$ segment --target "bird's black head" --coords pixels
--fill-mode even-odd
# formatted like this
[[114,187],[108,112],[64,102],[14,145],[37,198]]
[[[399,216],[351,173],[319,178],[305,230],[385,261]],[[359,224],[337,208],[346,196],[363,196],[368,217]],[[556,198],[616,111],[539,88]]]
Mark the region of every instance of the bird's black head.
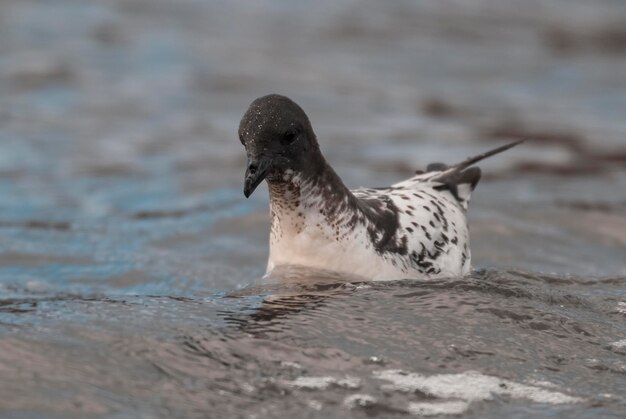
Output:
[[291,173],[301,172],[313,164],[319,153],[319,148],[309,120],[305,113],[295,102],[284,96],[273,94],[258,98],[252,103],[242,118],[239,128],[239,138],[246,150],[248,160],[244,188],[244,196],[249,197],[259,184],[265,179],[271,182],[279,182]]

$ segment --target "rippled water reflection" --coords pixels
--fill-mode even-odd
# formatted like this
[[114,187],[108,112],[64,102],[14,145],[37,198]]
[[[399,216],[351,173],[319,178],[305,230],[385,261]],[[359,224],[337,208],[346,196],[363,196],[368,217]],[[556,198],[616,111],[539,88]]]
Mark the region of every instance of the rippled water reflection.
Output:
[[[626,409],[626,161],[624,3],[609,1],[443,2],[320,2],[310,5],[273,0],[258,5],[190,0],[41,1],[5,0],[0,5],[0,417],[350,417],[461,414],[471,417],[621,417]],[[262,280],[267,254],[267,199],[259,194],[249,201],[242,198],[243,153],[235,135],[238,120],[252,98],[272,91],[293,96],[310,114],[327,157],[350,186],[379,186],[399,180],[433,160],[457,161],[511,139],[531,137],[526,145],[484,164],[485,178],[474,195],[470,215],[475,272],[468,278],[427,282],[364,283],[358,279],[292,268]]]
[[[625,304],[616,297],[623,294],[626,278],[603,279],[543,277],[522,272],[487,270],[463,279],[418,283],[410,281],[387,283],[337,283],[277,284],[245,289],[225,296],[191,297],[93,297],[65,296],[2,300],[2,333],[0,356],[3,376],[13,378],[2,383],[5,409],[43,411],[53,406],[57,414],[102,414],[142,412],[158,415],[239,415],[298,415],[365,416],[380,412],[387,416],[434,412],[468,412],[475,416],[533,415],[550,410],[554,414],[617,415],[624,407],[626,347],[617,339],[624,334]],[[25,387],[39,395],[35,400],[19,397]]]

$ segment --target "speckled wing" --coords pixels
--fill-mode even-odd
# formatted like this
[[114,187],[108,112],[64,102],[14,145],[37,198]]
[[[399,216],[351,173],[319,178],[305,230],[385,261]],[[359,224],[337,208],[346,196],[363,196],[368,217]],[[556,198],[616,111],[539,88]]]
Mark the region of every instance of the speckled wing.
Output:
[[[386,209],[384,222],[377,226],[381,237],[386,237],[385,247],[378,246],[379,252],[386,252],[393,264],[407,273],[416,271],[421,274],[429,276],[455,276],[468,273],[470,268],[469,234],[466,213],[471,194],[480,180],[481,172],[479,168],[470,166],[485,158],[504,151],[520,143],[518,141],[470,158],[454,166],[437,163],[430,164],[425,172],[421,171],[411,178],[386,188],[376,189],[359,189],[351,192],[363,203],[380,202],[378,206]],[[377,216],[371,221],[376,225],[383,217]]]
[[443,184],[432,179],[442,171],[433,171],[423,173],[385,189],[361,189],[353,191],[356,197],[366,201],[374,199],[390,202],[395,213],[396,224],[392,236],[392,243],[404,244],[404,248],[396,244],[395,249],[406,249],[406,251],[396,251],[392,259],[398,267],[408,273],[415,272],[429,276],[453,276],[469,272],[470,260],[467,223],[464,208],[451,191],[437,188]]

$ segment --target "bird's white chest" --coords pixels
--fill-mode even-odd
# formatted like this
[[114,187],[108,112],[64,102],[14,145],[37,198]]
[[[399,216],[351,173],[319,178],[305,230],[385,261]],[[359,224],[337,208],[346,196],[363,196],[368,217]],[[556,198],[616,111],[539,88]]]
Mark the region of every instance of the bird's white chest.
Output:
[[368,247],[368,239],[364,230],[356,229],[346,229],[340,226],[329,225],[324,216],[318,213],[302,211],[289,214],[274,215],[272,222],[272,229],[270,237],[270,252],[268,264],[268,272],[277,266],[286,265],[299,265],[317,269],[322,269],[355,274],[370,277],[372,272],[380,271],[381,266],[378,262],[374,250]]
[[371,241],[365,228],[356,228],[350,229],[337,226],[329,225],[327,220],[321,215],[300,212],[290,216],[273,219],[272,230],[270,237],[270,251],[267,269],[268,273],[278,266],[289,265],[297,265],[315,269],[347,273],[375,280],[390,280],[403,279],[407,277],[407,273],[380,256],[371,245]]

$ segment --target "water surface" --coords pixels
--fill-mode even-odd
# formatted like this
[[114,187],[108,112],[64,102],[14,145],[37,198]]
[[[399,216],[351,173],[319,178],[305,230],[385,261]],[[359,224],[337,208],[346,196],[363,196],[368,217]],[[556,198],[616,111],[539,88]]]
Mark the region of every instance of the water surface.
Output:
[[[317,2],[308,6],[277,0],[254,3],[187,0],[57,0],[5,0],[0,5],[0,415],[8,417],[382,417],[457,414],[473,417],[624,417],[626,398],[626,159],[625,4],[615,1],[443,2]],[[236,137],[238,121],[252,98],[272,92],[284,93],[299,102],[309,114],[328,159],[350,187],[389,185],[433,161],[453,162],[516,138],[531,137],[527,144],[482,164],[485,176],[474,195],[469,215],[475,271],[468,278],[418,282],[365,283],[325,272],[285,271],[263,280],[268,238],[267,198],[261,189],[248,201],[242,196],[244,153]]]

